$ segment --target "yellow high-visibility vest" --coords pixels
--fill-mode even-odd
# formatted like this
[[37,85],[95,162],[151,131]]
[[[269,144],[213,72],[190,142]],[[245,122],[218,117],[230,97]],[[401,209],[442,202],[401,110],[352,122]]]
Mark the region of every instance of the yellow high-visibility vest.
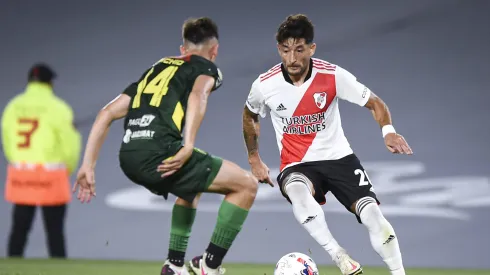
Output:
[[5,198],[10,202],[34,205],[49,205],[65,203],[71,200],[69,176],[76,168],[79,162],[81,147],[81,135],[73,125],[73,112],[71,107],[61,99],[55,95],[50,85],[37,82],[30,82],[24,92],[13,98],[8,104],[3,112],[1,124],[3,149],[9,164],[7,175]]

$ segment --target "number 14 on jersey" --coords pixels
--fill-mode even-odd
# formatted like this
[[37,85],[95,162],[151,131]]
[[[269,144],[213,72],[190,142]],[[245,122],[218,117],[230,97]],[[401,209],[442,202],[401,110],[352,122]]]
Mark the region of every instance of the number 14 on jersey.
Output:
[[152,96],[149,104],[150,106],[159,107],[161,103],[162,97],[166,95],[168,90],[168,85],[170,81],[176,72],[180,68],[177,66],[168,66],[152,79],[148,83],[148,78],[154,71],[155,67],[152,67],[145,77],[138,85],[137,89],[137,93],[133,101],[132,108],[139,108],[141,103],[141,94],[152,94]]

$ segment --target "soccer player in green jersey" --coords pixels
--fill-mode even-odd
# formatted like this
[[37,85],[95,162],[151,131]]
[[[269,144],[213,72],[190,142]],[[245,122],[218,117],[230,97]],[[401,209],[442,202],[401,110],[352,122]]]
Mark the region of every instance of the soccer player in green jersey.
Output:
[[197,133],[206,111],[207,101],[210,94],[221,86],[222,76],[220,71],[213,62],[218,54],[218,29],[215,23],[209,18],[188,19],[183,26],[183,44],[180,49],[182,56],[162,58],[142,74],[138,80],[127,87],[124,92],[108,104],[99,112],[89,135],[82,165],[78,173],[74,189],[78,188],[78,199],[83,202],[89,201],[95,194],[94,169],[99,152],[111,123],[118,119],[125,118],[124,133],[119,154],[120,166],[125,175],[132,181],[167,199],[169,192],[178,197],[173,209],[168,259],[164,263],[161,275],[188,274],[184,264],[185,253],[196,213],[196,208],[200,193],[205,192],[226,195],[219,210],[217,223],[209,245],[202,257],[196,257],[200,273],[208,275],[223,274],[221,263],[243,225],[257,193],[258,181],[253,175],[231,162],[209,154],[194,147]]

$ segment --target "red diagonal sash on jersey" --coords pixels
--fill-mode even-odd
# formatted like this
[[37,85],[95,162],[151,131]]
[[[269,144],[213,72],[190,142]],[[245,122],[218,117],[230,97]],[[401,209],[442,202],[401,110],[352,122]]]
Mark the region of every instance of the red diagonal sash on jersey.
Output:
[[[293,114],[293,117],[307,115],[324,112],[328,109],[336,94],[335,77],[333,74],[325,74],[317,73],[312,82],[303,96]],[[294,162],[299,162],[303,159],[316,136],[316,132],[312,133],[299,135],[295,134],[283,134],[281,156],[281,164],[280,168],[281,170],[287,165]],[[327,101],[325,105],[322,109],[319,109],[313,95],[318,92],[326,92],[327,96]]]

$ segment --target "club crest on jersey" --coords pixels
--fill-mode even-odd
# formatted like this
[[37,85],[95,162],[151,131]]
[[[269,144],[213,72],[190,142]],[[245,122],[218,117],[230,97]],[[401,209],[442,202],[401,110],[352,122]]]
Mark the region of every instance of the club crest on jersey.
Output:
[[316,104],[319,109],[323,109],[325,106],[327,102],[327,96],[326,92],[316,92],[318,93],[314,93],[313,96]]

